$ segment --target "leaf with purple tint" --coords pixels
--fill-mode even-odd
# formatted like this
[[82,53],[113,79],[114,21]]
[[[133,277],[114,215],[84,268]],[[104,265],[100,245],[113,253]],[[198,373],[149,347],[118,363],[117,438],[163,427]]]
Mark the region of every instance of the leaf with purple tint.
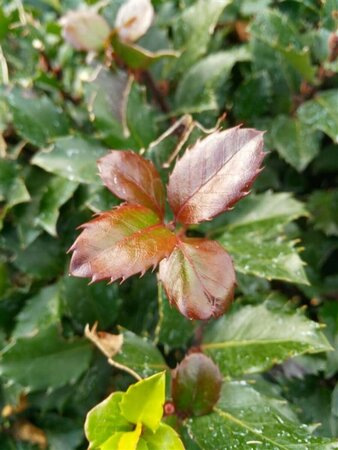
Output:
[[124,280],[132,275],[139,273],[143,274],[151,267],[156,267],[161,260],[169,255],[175,246],[176,238],[161,222],[159,217],[152,211],[140,205],[125,204],[117,208],[101,214],[81,227],[83,231],[70,249],[73,253],[70,268],[71,275],[81,277],[88,277],[95,281],[109,278],[112,282],[118,279]]
[[198,238],[185,238],[178,241],[176,248],[169,257],[160,263],[160,278],[163,284],[170,302],[187,318],[203,320],[222,315],[229,306],[233,298],[236,279],[232,261],[227,252],[216,242]]
[[261,164],[264,157],[263,146],[263,132],[252,129],[243,129],[237,127],[213,133],[195,144],[177,163],[170,177],[168,187],[168,198],[175,215],[177,221],[186,224],[194,224],[211,219],[217,215],[231,208],[238,200],[247,195],[254,181],[261,169]]
[[172,394],[175,408],[180,414],[187,415],[201,416],[210,413],[217,402],[219,398],[222,384],[222,376],[217,366],[210,358],[201,353],[193,353],[188,356],[186,356],[173,372],[172,379]]
[[159,175],[153,163],[130,151],[118,151],[114,150],[102,158],[98,162],[100,176],[107,188],[118,197],[131,203],[141,205],[151,209],[157,213],[162,217],[164,213],[165,197],[164,187]]

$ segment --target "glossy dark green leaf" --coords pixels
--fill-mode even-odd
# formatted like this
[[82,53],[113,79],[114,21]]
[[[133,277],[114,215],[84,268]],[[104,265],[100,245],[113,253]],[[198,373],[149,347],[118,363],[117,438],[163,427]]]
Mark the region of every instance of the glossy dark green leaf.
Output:
[[106,149],[101,146],[98,142],[78,136],[67,136],[67,137],[56,139],[54,144],[50,148],[37,152],[31,162],[47,171],[68,179],[68,180],[91,184],[101,184],[97,174],[96,161],[106,153]]
[[281,14],[276,11],[269,10],[264,13],[257,16],[250,30],[253,37],[262,44],[272,50],[307,81],[313,82],[315,78],[315,70],[311,62],[309,49],[302,45],[301,38],[296,26],[290,21],[286,15]]
[[25,185],[23,180],[20,174],[20,167],[14,162],[10,160],[2,159],[0,161],[0,202],[5,201],[8,207],[11,207],[15,205],[23,202],[27,202],[30,200],[30,196]]
[[332,236],[338,236],[338,190],[336,189],[327,191],[323,190],[319,191],[314,191],[309,199],[308,206],[311,216],[315,228],[322,231],[327,235]]
[[8,97],[9,102],[13,116],[13,120],[15,128],[20,136],[37,146],[43,146],[54,137],[66,135],[69,129],[69,123],[66,115],[46,96],[37,97],[34,93],[27,91],[13,90]]
[[280,412],[278,400],[262,395],[252,387],[242,381],[237,381],[230,383],[225,383],[222,390],[221,398],[214,412],[206,416],[189,419],[186,425],[191,436],[201,449],[209,450],[211,448],[226,448],[230,450],[241,449],[253,449],[261,447],[267,450],[284,449],[304,450],[306,448],[316,450],[330,450],[338,448],[338,443],[334,440],[312,436],[310,427],[296,423]]
[[123,344],[120,351],[112,358],[119,363],[124,365],[130,368],[143,377],[151,375],[167,368],[166,364],[160,352],[152,342],[135,334],[130,331],[125,330],[121,330],[123,335]]
[[54,389],[65,385],[69,383],[74,384],[82,373],[86,370],[89,364],[92,352],[89,343],[83,339],[73,339],[68,341],[61,337],[59,332],[55,326],[52,326],[31,337],[21,337],[9,344],[1,353],[0,366],[0,374],[6,379],[19,384],[29,391],[33,391],[43,389]]
[[311,131],[307,125],[297,119],[293,119],[285,116],[278,116],[273,122],[270,132],[271,138],[274,146],[282,158],[284,159],[299,172],[303,171],[312,160],[316,157],[319,152],[320,148],[319,144],[320,134]]
[[237,62],[250,60],[250,53],[246,47],[239,47],[227,51],[219,52],[210,55],[204,58],[192,66],[185,74],[179,83],[175,95],[175,110],[179,112],[189,113],[193,113],[211,110],[218,110],[219,106],[219,102],[217,94],[218,89],[225,83],[230,74],[233,67]]
[[173,25],[174,45],[177,50],[184,50],[181,55],[175,63],[173,71],[176,74],[182,74],[205,53],[211,38],[211,33],[214,30],[220,15],[229,2],[228,0],[198,0],[188,8],[184,9],[180,15],[175,18]]
[[338,92],[337,88],[318,93],[313,100],[310,100],[302,104],[297,111],[297,115],[301,121],[312,129],[322,131],[326,134],[336,143],[338,143],[338,121],[337,114]]
[[257,306],[248,306],[235,310],[209,326],[203,337],[202,350],[218,364],[224,376],[237,376],[241,374],[258,372],[266,370],[274,365],[294,356],[306,353],[315,353],[329,351],[331,347],[317,323],[309,320],[299,311],[294,313],[287,311],[272,309],[265,303]]

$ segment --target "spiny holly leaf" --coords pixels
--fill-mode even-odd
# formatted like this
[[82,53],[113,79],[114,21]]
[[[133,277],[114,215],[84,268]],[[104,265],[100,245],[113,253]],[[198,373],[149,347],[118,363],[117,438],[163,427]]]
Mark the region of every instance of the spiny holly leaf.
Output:
[[320,330],[320,325],[306,318],[300,311],[294,312],[290,311],[286,308],[282,309],[272,308],[267,302],[257,306],[246,306],[223,317],[209,327],[204,335],[202,350],[216,362],[224,376],[233,377],[243,374],[260,372],[268,369],[276,363],[281,363],[291,357],[307,353],[312,354],[326,351],[330,351],[330,344]]
[[198,449],[204,450],[217,449],[226,449],[233,450],[238,449],[252,450],[256,449],[273,450],[329,450],[338,448],[338,441],[311,435],[311,427],[300,424],[294,420],[286,409],[281,410],[281,400],[263,395],[243,381],[226,382],[223,386],[220,400],[214,412],[208,415],[189,419],[185,424],[193,441],[198,445]]
[[169,258],[162,261],[160,265],[160,278],[165,288],[169,300],[182,314],[188,318],[203,320],[220,316],[227,309],[233,298],[235,282],[235,274],[231,258],[217,242],[198,238],[186,238],[178,241],[177,246]]
[[129,0],[121,6],[117,14],[115,24],[118,35],[122,41],[133,42],[137,40],[147,32],[153,20],[154,14],[154,9],[150,1],[151,0]]
[[73,253],[70,268],[70,273],[75,276],[84,277],[91,277],[93,281],[108,279],[112,282],[120,278],[124,280],[130,276],[140,272],[144,274],[146,270],[152,266],[155,267],[161,260],[169,255],[175,246],[176,240],[175,235],[168,230],[160,221],[159,217],[152,211],[140,205],[125,204],[117,208],[101,214],[96,218],[82,226],[83,230],[81,234],[70,249]]
[[184,358],[184,359],[173,372],[172,385],[172,395],[176,410],[185,415],[193,415],[198,416],[206,414],[212,411],[219,398],[222,382],[222,376],[218,368],[213,361],[202,353],[194,353]]
[[162,217],[164,213],[165,197],[164,187],[160,177],[155,167],[152,162],[146,160],[136,153],[129,151],[113,151],[98,161],[100,176],[107,188],[118,197],[129,202],[144,206],[151,209],[157,213]]
[[263,133],[253,129],[242,129],[235,127],[228,130],[214,133],[202,140],[197,142],[191,149],[186,152],[182,158],[176,165],[169,179],[168,192],[169,203],[173,210],[177,221],[186,224],[194,224],[211,219],[217,215],[227,210],[241,198],[248,194],[250,188],[260,171],[260,167],[264,157],[263,148]]

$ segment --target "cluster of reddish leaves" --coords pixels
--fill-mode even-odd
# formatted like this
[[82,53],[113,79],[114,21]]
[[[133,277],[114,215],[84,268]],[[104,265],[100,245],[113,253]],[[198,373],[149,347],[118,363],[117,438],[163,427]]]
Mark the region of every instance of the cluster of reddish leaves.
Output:
[[[159,275],[170,301],[184,316],[194,319],[207,319],[222,315],[233,299],[235,283],[235,274],[231,258],[217,242],[202,238],[187,238],[181,229],[175,234],[173,224],[164,223],[165,201],[165,188],[155,167],[151,162],[130,151],[113,151],[98,161],[100,176],[109,190],[127,202],[110,211],[104,212],[82,227],[82,232],[71,248],[73,252],[70,273],[75,276],[90,277],[93,282],[108,278],[112,282],[118,279],[124,280],[137,272],[142,274],[151,267],[155,268],[160,263]],[[253,129],[235,127],[224,131],[218,131],[197,142],[175,165],[167,187],[169,204],[174,214],[175,222],[183,225],[183,231],[189,225],[207,221],[232,207],[238,200],[247,195],[254,180],[259,173],[263,157],[263,133]]]

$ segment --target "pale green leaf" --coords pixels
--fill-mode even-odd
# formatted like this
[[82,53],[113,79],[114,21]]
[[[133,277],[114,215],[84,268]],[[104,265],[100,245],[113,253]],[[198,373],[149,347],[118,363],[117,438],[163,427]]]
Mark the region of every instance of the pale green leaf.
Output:
[[338,115],[337,111],[338,99],[338,89],[332,89],[320,93],[314,97],[315,98],[304,103],[297,109],[297,114],[301,122],[302,122],[310,128],[314,130],[318,130],[322,131],[326,134],[336,143],[338,143]]
[[101,184],[97,172],[96,161],[108,151],[99,144],[99,143],[90,139],[77,136],[69,136],[56,139],[53,145],[47,149],[41,150],[32,158],[32,163],[42,168],[47,171],[68,179],[68,180],[91,184]]
[[315,353],[328,351],[332,348],[320,329],[320,325],[306,318],[301,311],[293,312],[285,310],[270,309],[267,303],[256,306],[247,306],[229,313],[210,325],[204,335],[202,347],[203,351],[217,363],[224,376],[237,376],[241,374],[259,372],[268,369],[277,363],[281,363],[291,357],[306,353]]
[[121,412],[126,419],[130,422],[136,424],[140,422],[154,432],[158,429],[163,413],[163,407],[165,399],[165,372],[161,372],[150,377],[142,380],[130,386],[122,398],[120,405]]
[[186,424],[190,435],[202,450],[221,449],[233,450],[238,449],[256,449],[261,448],[265,450],[329,450],[338,448],[338,444],[336,440],[312,436],[310,427],[296,423],[281,412],[279,405],[280,401],[263,395],[244,382],[238,381],[224,384],[220,401],[214,413],[202,417],[189,419]]
[[316,132],[309,130],[309,127],[299,120],[284,116],[279,116],[273,121],[270,134],[274,146],[282,158],[301,173],[307,166],[317,155],[320,149],[319,145],[320,135]]
[[97,448],[106,442],[116,433],[121,433],[131,431],[134,426],[130,423],[121,415],[120,406],[119,406],[124,395],[122,392],[116,392],[94,407],[87,415],[85,426],[85,433],[88,440],[93,448]]
[[168,425],[161,423],[155,433],[153,433],[149,430],[145,430],[142,437],[145,441],[147,445],[148,450],[184,450],[183,443],[174,429]]

